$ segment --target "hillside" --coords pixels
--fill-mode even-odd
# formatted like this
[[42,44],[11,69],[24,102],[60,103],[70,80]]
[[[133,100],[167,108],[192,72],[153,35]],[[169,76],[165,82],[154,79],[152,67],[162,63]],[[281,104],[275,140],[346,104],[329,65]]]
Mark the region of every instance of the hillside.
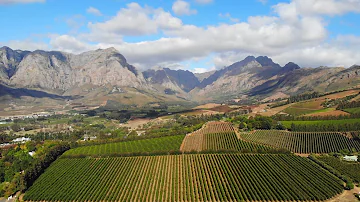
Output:
[[147,103],[160,102],[197,102],[220,101],[248,96],[262,99],[274,95],[285,97],[311,91],[325,92],[346,89],[360,85],[360,66],[354,66],[347,69],[341,68],[320,67],[316,68],[301,68],[296,64],[291,62],[282,67],[266,56],[253,57],[249,56],[243,60],[217,71],[200,74],[195,74],[189,71],[179,70],[172,70],[168,68],[150,69],[142,72],[127,62],[126,58],[113,48],[95,50],[79,54],[73,54],[56,51],[28,51],[14,50],[4,46],[0,50],[0,77],[1,89],[0,93],[2,104],[12,102],[18,105],[30,104],[29,99],[36,98],[36,102],[46,107],[49,101],[55,99],[79,103],[83,105],[92,106],[104,105],[109,99],[125,104],[143,105]]

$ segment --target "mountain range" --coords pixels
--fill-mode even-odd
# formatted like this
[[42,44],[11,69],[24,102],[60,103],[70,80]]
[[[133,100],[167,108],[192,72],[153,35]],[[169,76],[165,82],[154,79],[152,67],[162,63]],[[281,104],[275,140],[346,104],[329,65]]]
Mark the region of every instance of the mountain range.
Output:
[[276,63],[270,58],[265,56],[254,57],[250,56],[229,66],[215,71],[201,74],[195,74],[186,70],[174,70],[167,68],[150,69],[142,72],[127,62],[124,56],[119,53],[115,48],[100,49],[79,54],[73,54],[56,51],[29,51],[13,50],[8,47],[1,47],[0,52],[0,98],[2,103],[12,102],[16,99],[45,97],[51,99],[75,100],[84,104],[93,105],[103,104],[108,100],[114,100],[126,104],[142,104],[151,102],[190,101],[204,102],[249,97],[261,99],[268,97],[275,99],[310,91],[326,92],[356,87],[360,84],[360,67],[356,65],[348,68],[335,67],[300,68],[297,64],[290,62],[283,67]]

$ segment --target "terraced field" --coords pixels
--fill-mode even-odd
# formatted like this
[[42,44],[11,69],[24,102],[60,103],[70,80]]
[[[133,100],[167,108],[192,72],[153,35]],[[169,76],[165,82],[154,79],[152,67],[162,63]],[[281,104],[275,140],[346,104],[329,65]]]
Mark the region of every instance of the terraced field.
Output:
[[169,136],[165,137],[148,139],[132,141],[121,142],[104,144],[89,146],[80,147],[73,149],[69,150],[63,154],[65,156],[80,155],[90,156],[94,156],[98,157],[101,156],[105,157],[113,154],[138,153],[143,152],[154,152],[179,151],[182,142],[185,136],[183,135],[179,135],[177,136]]
[[343,188],[342,183],[334,176],[322,169],[316,164],[307,159],[293,155],[264,155],[234,154],[197,154],[195,155],[182,155],[106,158],[96,159],[92,158],[70,159],[62,158],[53,163],[24,195],[24,200],[29,201],[140,201],[311,201],[316,201],[328,199],[342,192]]
[[239,151],[252,151],[265,150],[269,149],[269,147],[261,145],[251,143],[240,140],[237,135],[231,123],[223,122],[210,122],[203,128],[193,133],[186,136],[184,140],[180,150],[183,152],[200,151],[218,151],[222,150]]
[[351,135],[347,137],[341,133],[335,132],[290,132],[271,130],[268,131],[264,130],[260,130],[250,133],[242,133],[241,136],[244,139],[251,142],[263,144],[279,148],[284,148],[296,153],[322,153],[339,152],[340,150],[347,149],[350,151],[354,148],[355,150],[360,151],[360,142],[352,138]]

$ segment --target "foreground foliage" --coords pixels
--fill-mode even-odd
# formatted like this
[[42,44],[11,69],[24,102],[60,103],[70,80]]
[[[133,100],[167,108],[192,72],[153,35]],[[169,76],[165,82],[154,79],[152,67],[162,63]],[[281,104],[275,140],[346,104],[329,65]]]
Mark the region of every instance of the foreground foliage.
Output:
[[133,157],[90,159],[59,159],[45,172],[25,194],[24,200],[39,201],[150,201],[241,201],[246,200],[267,201],[310,200],[324,200],[342,192],[343,187],[339,179],[322,169],[316,164],[307,159],[292,155],[259,155],[229,154],[203,155],[183,155],[161,156]]
[[352,151],[354,148],[356,151],[360,151],[360,142],[356,140],[351,137],[347,137],[341,133],[333,132],[291,132],[271,130],[267,131],[263,130],[261,131],[256,131],[252,133],[242,133],[241,137],[248,141],[264,144],[280,148],[284,148],[297,153],[322,153],[339,152],[342,150]]

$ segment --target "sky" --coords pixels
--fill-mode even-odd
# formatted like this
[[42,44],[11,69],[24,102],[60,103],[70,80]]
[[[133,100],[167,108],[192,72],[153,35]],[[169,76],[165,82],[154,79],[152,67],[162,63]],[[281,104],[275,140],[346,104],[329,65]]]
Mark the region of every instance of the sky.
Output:
[[249,55],[258,56],[262,55],[270,57],[277,63],[284,65],[289,62],[295,62],[302,67],[335,66],[349,67],[355,64],[360,64],[360,0],[220,0],[86,0],[0,0],[0,46],[7,46],[13,49],[28,50],[32,51],[37,49],[63,51],[77,54],[87,51],[113,47],[126,57],[129,63],[143,70],[156,67],[168,67],[174,69],[184,69],[199,73],[222,68],[243,59]]

